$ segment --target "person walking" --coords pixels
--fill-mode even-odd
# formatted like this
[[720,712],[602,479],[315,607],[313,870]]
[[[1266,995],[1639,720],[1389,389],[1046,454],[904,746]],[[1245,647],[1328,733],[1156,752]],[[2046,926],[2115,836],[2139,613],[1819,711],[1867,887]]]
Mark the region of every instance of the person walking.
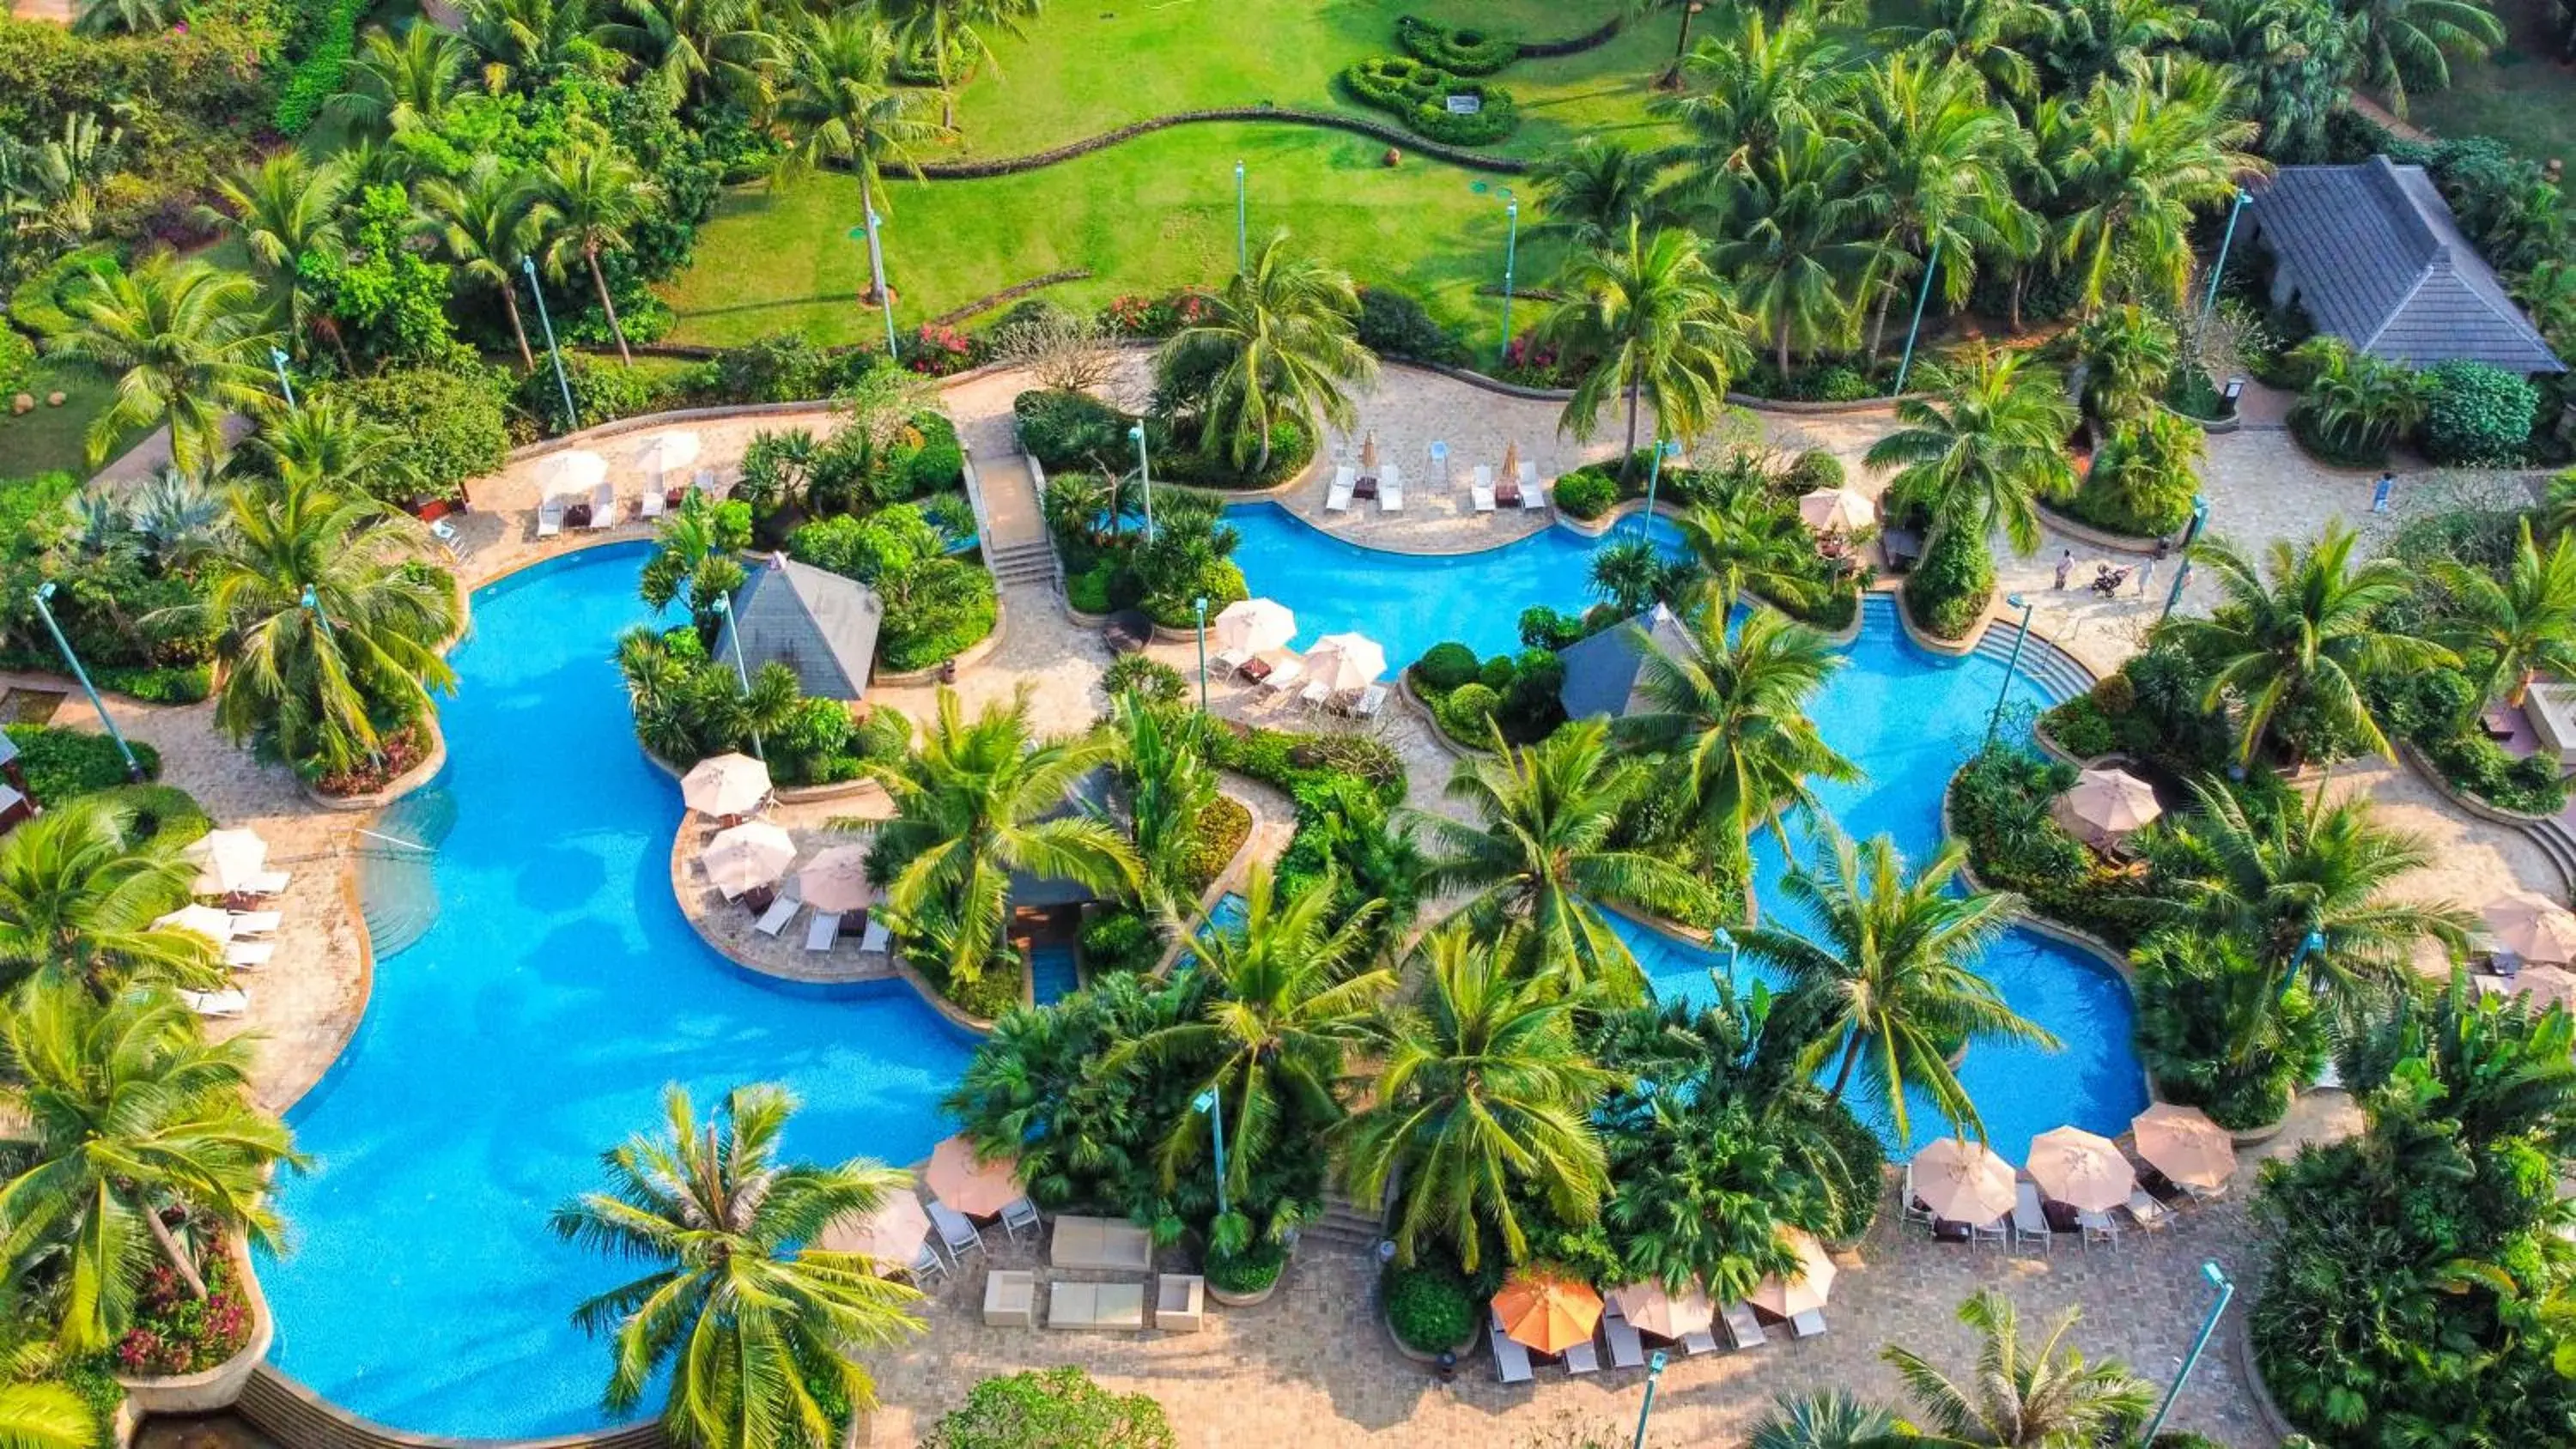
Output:
[[2150,555],[2145,561],[2139,571],[2137,583],[2137,595],[2143,598],[2148,594],[2159,560],[2157,556]]
[[2395,481],[2393,471],[2384,471],[2375,486],[2371,509],[2374,514],[2387,514],[2391,511]]
[[2071,548],[2062,551],[2062,556],[2055,569],[2054,589],[2062,591],[2066,586],[2075,562]]

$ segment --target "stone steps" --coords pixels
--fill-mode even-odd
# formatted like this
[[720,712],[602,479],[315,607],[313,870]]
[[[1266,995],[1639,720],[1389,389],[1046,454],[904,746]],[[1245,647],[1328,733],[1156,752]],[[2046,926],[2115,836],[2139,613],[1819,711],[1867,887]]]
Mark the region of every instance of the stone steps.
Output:
[[1035,583],[1052,584],[1055,574],[1055,563],[1050,543],[1041,541],[1006,546],[993,550],[988,556],[988,564],[997,582],[1001,584]]

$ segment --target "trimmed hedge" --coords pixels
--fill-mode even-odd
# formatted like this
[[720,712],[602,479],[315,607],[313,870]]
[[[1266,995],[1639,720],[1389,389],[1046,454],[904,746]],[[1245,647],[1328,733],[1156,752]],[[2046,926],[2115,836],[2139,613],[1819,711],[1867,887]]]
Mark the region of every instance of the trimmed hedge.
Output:
[[[104,735],[66,727],[14,724],[6,726],[7,737],[19,750],[21,767],[33,796],[40,805],[56,806],[78,797],[122,787],[128,783],[123,760],[112,740]],[[151,745],[136,740],[130,744],[147,780],[159,777],[160,757]]]
[[2438,465],[2509,466],[2520,463],[2529,443],[2540,394],[2527,381],[2488,363],[2454,359],[2437,364],[2418,375],[2429,400],[2420,439],[2426,456]]
[[[934,180],[990,178],[1032,171],[1095,152],[1145,134],[1185,124],[1261,122],[1337,130],[1376,140],[1400,144],[1412,139],[1405,130],[1369,118],[1346,113],[1257,105],[1195,109],[1153,117],[1041,152],[989,160],[925,163],[918,169],[923,177]],[[1494,155],[1438,142],[1413,140],[1414,148],[1429,156],[1472,170],[1501,174],[1525,174],[1533,169],[1533,162],[1519,158]]]
[[1469,1339],[1476,1329],[1478,1299],[1461,1272],[1446,1263],[1425,1262],[1410,1267],[1391,1264],[1382,1272],[1380,1290],[1389,1326],[1399,1341],[1416,1352],[1434,1354],[1454,1349]]
[[1599,518],[1613,505],[1619,492],[1618,484],[1608,473],[1591,469],[1581,469],[1563,476],[1558,480],[1554,493],[1555,506],[1565,515],[1579,521],[1588,521]]
[[[1362,103],[1397,116],[1412,130],[1430,140],[1456,146],[1490,145],[1509,137],[1518,126],[1517,110],[1511,94],[1503,88],[1455,76],[1446,70],[1406,57],[1374,57],[1356,63],[1343,72],[1344,86]],[[1454,114],[1446,109],[1446,99],[1454,95],[1474,95],[1482,105],[1475,114]]]
[[1516,38],[1508,35],[1490,35],[1473,29],[1447,26],[1405,15],[1397,21],[1397,41],[1412,58],[1458,75],[1483,76],[1499,72],[1518,58],[1522,50]]

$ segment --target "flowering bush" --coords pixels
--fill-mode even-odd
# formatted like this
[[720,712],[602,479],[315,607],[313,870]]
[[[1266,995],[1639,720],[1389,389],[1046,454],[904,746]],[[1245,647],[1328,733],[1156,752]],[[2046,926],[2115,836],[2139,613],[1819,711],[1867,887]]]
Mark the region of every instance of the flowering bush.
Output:
[[1537,343],[1531,333],[1513,337],[1507,345],[1497,375],[1502,380],[1524,386],[1551,387],[1560,385],[1565,360],[1557,347]]
[[153,1266],[138,1296],[133,1326],[114,1348],[118,1372],[131,1376],[163,1377],[195,1373],[216,1367],[240,1352],[250,1339],[254,1317],[238,1283],[238,1271],[228,1253],[211,1254],[201,1266],[208,1296],[198,1300],[175,1269],[165,1263]]
[[964,370],[973,362],[973,345],[967,335],[955,327],[936,324],[924,324],[905,350],[905,366],[913,372],[932,377],[945,377]]
[[1167,337],[1187,327],[1198,325],[1209,315],[1213,298],[1203,291],[1184,289],[1157,298],[1127,293],[1112,300],[1099,316],[1103,327],[1115,334],[1127,337],[1152,338]]

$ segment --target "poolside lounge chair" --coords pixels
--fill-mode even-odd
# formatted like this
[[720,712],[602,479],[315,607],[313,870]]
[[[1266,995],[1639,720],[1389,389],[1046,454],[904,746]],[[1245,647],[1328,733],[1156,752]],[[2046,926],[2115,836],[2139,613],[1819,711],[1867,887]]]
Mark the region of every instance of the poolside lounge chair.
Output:
[[2214,1187],[2203,1187],[2189,1183],[2178,1184],[2186,1196],[2196,1205],[2204,1205],[2220,1200],[2227,1195],[2229,1184],[2226,1180]]
[[594,531],[610,528],[616,525],[618,509],[614,485],[608,482],[601,482],[594,491],[588,528]]
[[824,952],[830,950],[838,937],[842,920],[842,913],[817,911],[809,921],[803,948],[809,952]]
[[461,536],[450,521],[443,517],[430,521],[428,531],[452,559],[461,562],[464,556]]
[[2133,1189],[2125,1210],[2142,1230],[2153,1232],[2169,1226],[2173,1212],[2143,1188]]
[[1390,462],[1382,469],[1380,477],[1379,499],[1380,511],[1388,513],[1401,512],[1404,506],[1403,485],[1399,468]]
[[984,1244],[979,1231],[971,1220],[946,1204],[935,1199],[927,1204],[928,1214],[952,1262],[961,1264],[964,1253],[984,1251]]
[[803,906],[799,899],[782,896],[775,899],[755,924],[754,929],[763,936],[777,937]]
[[1587,1339],[1567,1348],[1561,1356],[1568,1375],[1585,1375],[1599,1372],[1600,1364],[1594,1340]]
[[917,1286],[925,1285],[930,1279],[948,1277],[948,1266],[926,1239],[920,1245],[918,1253],[905,1270]]
[[249,970],[264,966],[271,960],[276,949],[276,943],[267,941],[227,943],[224,952],[225,964],[230,968]]
[[1382,710],[1388,695],[1387,687],[1379,684],[1372,684],[1362,689],[1350,705],[1348,711],[1353,718],[1368,719],[1376,717]]
[[1682,1336],[1679,1341],[1686,1355],[1694,1356],[1717,1351],[1719,1346],[1712,1331],[1708,1330],[1702,1330]]
[[657,518],[663,515],[667,506],[665,490],[658,486],[645,490],[639,502],[638,517],[645,519]]
[[285,870],[267,870],[249,876],[233,894],[248,897],[267,897],[281,894],[291,882],[292,872]]
[[891,928],[871,914],[862,932],[859,950],[861,954],[884,954],[890,952]]
[[1767,1335],[1749,1303],[1739,1302],[1728,1307],[1721,1316],[1730,1340],[1737,1349],[1746,1349],[1767,1343]]
[[1623,1316],[1614,1311],[1605,1311],[1601,1321],[1602,1334],[1610,1349],[1612,1368],[1631,1368],[1644,1366],[1644,1351],[1639,1333]]
[[537,516],[536,537],[543,538],[555,536],[561,532],[566,506],[559,498],[547,497],[541,501]]
[[1253,656],[1252,651],[1239,647],[1221,651],[1213,657],[1210,663],[1211,672],[1218,677],[1230,676],[1240,670]]
[[234,912],[230,914],[230,930],[235,937],[269,935],[279,929],[282,922],[282,912],[273,910]]
[[2023,1181],[2017,1184],[2018,1196],[2011,1215],[2014,1243],[2018,1246],[2036,1241],[2047,1251],[2053,1251],[2054,1234],[2047,1222],[2036,1183]]
[[1285,692],[1303,677],[1303,661],[1298,655],[1282,653],[1274,657],[1268,674],[1258,681],[1256,688],[1264,698],[1274,697]]
[[1506,1384],[1531,1383],[1533,1375],[1528,1349],[1508,1335],[1497,1311],[1489,1315],[1489,1344],[1497,1365],[1499,1380]]
[[240,988],[215,991],[182,991],[178,993],[183,1002],[200,1016],[210,1018],[237,1018],[246,1014],[250,1004],[248,993]]
[[1524,460],[1520,464],[1518,481],[1521,507],[1526,511],[1544,510],[1548,505],[1548,499],[1538,476],[1536,463]]
[[2098,1240],[2117,1248],[2121,1230],[2116,1221],[2104,1212],[2085,1211],[2078,1214],[2078,1221],[2086,1247]]
[[1480,464],[1475,467],[1471,487],[1473,510],[1478,513],[1490,513],[1496,510],[1496,502],[1490,466]]
[[1990,1242],[2002,1250],[2009,1250],[2011,1231],[2011,1221],[2009,1216],[2000,1216],[1989,1223],[1971,1224],[1970,1235],[1971,1246]]
[[1310,710],[1322,709],[1332,702],[1333,693],[1328,681],[1319,678],[1310,681],[1300,690],[1297,697],[1300,705]]
[[1821,1336],[1827,1332],[1827,1324],[1821,1309],[1811,1309],[1793,1317],[1790,1322],[1793,1338],[1800,1339]]
[[1041,1214],[1030,1198],[1023,1196],[1003,1207],[1000,1216],[1002,1225],[1009,1236],[1016,1239],[1024,1228],[1033,1231],[1042,1229]]
[[1937,1231],[1936,1219],[1929,1207],[1921,1202],[1916,1193],[1913,1164],[1909,1161],[1904,1168],[1900,1192],[1901,1224],[1921,1223],[1928,1233]]
[[1344,512],[1349,509],[1356,487],[1356,469],[1346,465],[1337,468],[1329,488],[1325,508],[1327,512]]

